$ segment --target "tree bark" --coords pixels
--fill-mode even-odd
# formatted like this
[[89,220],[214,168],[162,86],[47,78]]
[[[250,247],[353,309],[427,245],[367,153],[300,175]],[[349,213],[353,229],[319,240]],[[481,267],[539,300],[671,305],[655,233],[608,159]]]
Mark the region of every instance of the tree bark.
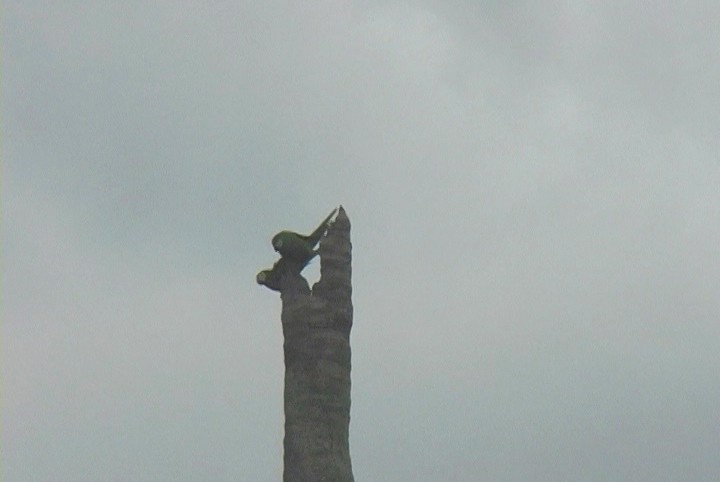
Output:
[[284,398],[285,424],[283,481],[288,482],[353,482],[348,440],[351,397],[351,353],[349,339],[352,323],[350,222],[342,206],[335,221],[329,227],[327,233],[320,243],[321,278],[310,291],[307,281],[295,270],[286,271],[281,277],[282,322],[284,338],[285,377]]

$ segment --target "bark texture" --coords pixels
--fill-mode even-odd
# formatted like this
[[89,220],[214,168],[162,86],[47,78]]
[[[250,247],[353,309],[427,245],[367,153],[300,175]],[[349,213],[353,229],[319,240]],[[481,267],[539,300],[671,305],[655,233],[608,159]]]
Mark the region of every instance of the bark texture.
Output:
[[330,225],[325,237],[320,241],[321,279],[311,289],[297,269],[284,269],[280,276],[285,367],[284,407],[285,413],[284,463],[284,482],[352,482],[353,478],[348,441],[351,397],[351,351],[349,341],[353,315],[351,299],[351,258],[350,221],[341,206],[335,222]]

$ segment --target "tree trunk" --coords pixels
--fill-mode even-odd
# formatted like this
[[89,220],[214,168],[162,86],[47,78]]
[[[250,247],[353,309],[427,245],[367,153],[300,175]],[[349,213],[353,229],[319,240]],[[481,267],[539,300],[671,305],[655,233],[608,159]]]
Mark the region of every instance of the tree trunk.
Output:
[[281,288],[282,312],[281,316],[284,338],[285,378],[284,399],[285,421],[284,456],[284,482],[353,482],[348,437],[351,397],[351,353],[349,339],[352,324],[350,223],[342,206],[334,223],[329,226],[326,236],[320,241],[321,279],[310,291],[307,281],[299,274],[292,272],[284,273]]

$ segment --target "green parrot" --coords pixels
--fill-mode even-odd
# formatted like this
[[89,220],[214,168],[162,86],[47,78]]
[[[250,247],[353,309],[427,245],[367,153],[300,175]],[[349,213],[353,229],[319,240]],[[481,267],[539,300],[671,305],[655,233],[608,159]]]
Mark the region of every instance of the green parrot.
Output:
[[277,291],[283,291],[284,289],[291,288],[293,284],[292,278],[299,275],[300,271],[304,268],[307,262],[298,262],[282,257],[273,265],[272,269],[267,269],[259,272],[256,276],[256,281],[259,285],[263,285],[272,290]]
[[273,270],[263,270],[257,274],[256,279],[257,283],[265,286],[272,290],[281,291],[281,283],[279,278]]
[[278,291],[282,291],[283,279],[285,275],[293,271],[299,271],[303,267],[281,257],[273,266],[271,269],[260,271],[256,276],[257,283],[265,286],[272,290]]
[[317,254],[315,247],[325,233],[332,217],[337,213],[337,207],[327,217],[310,235],[303,235],[290,231],[283,231],[275,235],[272,239],[273,248],[284,258],[290,260],[300,263],[307,263]]
[[272,290],[281,291],[284,276],[289,272],[302,270],[302,266],[296,264],[289,260],[281,258],[273,265],[272,269],[260,271],[256,276],[257,283],[265,286]]

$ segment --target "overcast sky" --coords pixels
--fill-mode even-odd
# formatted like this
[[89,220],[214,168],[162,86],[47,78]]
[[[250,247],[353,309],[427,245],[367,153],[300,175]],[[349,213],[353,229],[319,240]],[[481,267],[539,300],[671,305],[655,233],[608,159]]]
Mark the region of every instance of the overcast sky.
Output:
[[282,229],[310,231],[339,203],[352,219],[354,328],[350,446],[357,481],[716,481],[720,479],[720,11],[717,2],[453,1],[395,2],[5,1],[3,8],[2,141],[2,476],[6,481],[276,481],[282,479],[283,357],[279,295],[255,284],[255,274],[275,261],[269,238]]

